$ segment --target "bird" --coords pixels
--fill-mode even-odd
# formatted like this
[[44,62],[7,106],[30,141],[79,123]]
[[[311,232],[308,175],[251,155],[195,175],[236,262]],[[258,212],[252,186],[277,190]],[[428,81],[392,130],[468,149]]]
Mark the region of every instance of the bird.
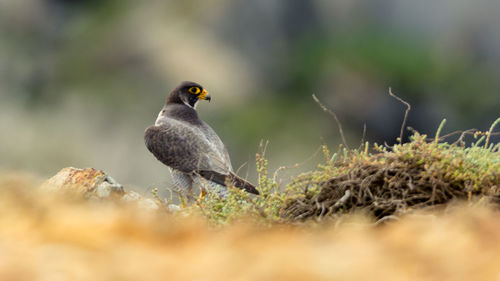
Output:
[[199,185],[203,193],[209,191],[215,191],[222,197],[227,196],[227,182],[238,188],[243,189],[249,193],[259,195],[258,190],[254,185],[238,176],[234,173],[227,149],[219,137],[209,125],[199,118],[196,108],[198,100],[211,101],[211,97],[206,90],[199,83],[188,81],[184,81],[170,92],[163,107],[159,113],[154,125],[150,126],[145,130],[144,139],[147,149],[161,162],[170,168],[174,186],[187,194],[188,198],[192,198],[193,186]]

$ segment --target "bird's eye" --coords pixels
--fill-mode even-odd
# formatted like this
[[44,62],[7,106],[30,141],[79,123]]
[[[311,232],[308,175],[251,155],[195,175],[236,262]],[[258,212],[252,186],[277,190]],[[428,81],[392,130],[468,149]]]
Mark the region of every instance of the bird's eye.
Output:
[[201,91],[199,87],[192,87],[187,90],[191,93],[196,95],[200,93]]

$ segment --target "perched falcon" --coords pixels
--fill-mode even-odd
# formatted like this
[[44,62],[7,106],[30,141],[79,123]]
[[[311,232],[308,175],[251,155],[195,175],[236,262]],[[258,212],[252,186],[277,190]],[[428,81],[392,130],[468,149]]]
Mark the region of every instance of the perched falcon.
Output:
[[[202,189],[208,189],[202,182],[209,183],[209,188],[223,194],[227,193],[226,182],[230,182],[236,187],[244,189],[250,193],[259,194],[255,186],[234,174],[227,150],[218,136],[213,129],[198,117],[195,107],[198,100],[212,100],[206,91],[199,83],[184,81],[170,93],[154,125],[147,128],[144,137],[147,148],[157,159],[170,168],[174,184],[191,195],[195,184],[200,185]],[[216,186],[222,187],[222,191],[217,190]]]

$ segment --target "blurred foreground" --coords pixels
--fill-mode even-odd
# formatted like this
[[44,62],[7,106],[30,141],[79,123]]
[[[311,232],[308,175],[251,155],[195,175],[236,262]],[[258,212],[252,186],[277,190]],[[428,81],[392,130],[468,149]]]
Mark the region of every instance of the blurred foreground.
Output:
[[0,176],[0,280],[330,280],[334,279],[363,280],[498,280],[500,276],[500,219],[498,212],[485,207],[460,205],[432,213],[418,213],[378,226],[362,216],[352,216],[335,224],[288,226],[278,225],[264,229],[243,221],[218,229],[211,227],[201,218],[143,210],[134,205],[114,203],[110,201],[89,201],[40,191],[35,187],[41,182],[24,174],[5,174]]

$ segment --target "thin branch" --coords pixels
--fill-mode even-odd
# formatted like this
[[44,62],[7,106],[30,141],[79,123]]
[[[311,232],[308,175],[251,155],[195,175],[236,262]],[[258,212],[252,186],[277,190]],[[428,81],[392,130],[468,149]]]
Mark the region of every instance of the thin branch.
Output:
[[405,113],[403,121],[400,132],[399,143],[400,144],[402,144],[402,139],[405,126],[407,119],[408,114],[411,109],[411,108],[410,104],[392,93],[392,89],[390,87],[389,90],[389,95],[393,97],[399,101],[407,106],[407,108],[405,111]]
[[463,130],[458,130],[447,134],[439,137],[439,141],[443,141],[448,138],[455,135],[462,134],[472,134],[476,131],[478,131],[475,129],[470,129],[465,131]]
[[343,143],[346,148],[349,149],[349,146],[348,146],[346,141],[344,135],[341,123],[340,122],[335,113],[331,110],[325,107],[313,93],[312,96],[315,101],[320,107],[323,111],[329,113],[335,120],[338,126],[340,135]]

